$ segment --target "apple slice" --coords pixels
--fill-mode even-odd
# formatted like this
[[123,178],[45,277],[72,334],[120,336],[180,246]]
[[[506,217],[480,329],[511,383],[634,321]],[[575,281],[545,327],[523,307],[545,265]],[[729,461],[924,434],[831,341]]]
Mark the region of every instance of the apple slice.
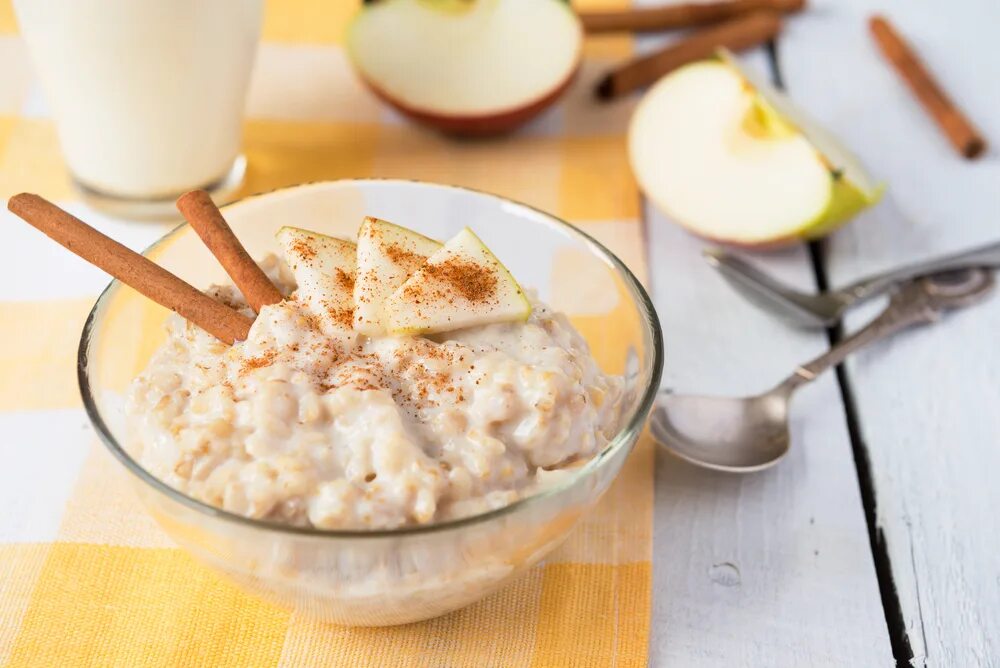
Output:
[[383,303],[407,278],[421,267],[431,255],[442,247],[441,243],[413,231],[373,217],[366,217],[359,230],[357,246],[357,274],[353,290],[354,308],[354,329],[371,337],[385,333],[382,313]]
[[390,334],[421,334],[448,331],[471,326],[527,320],[531,312],[531,305],[513,276],[469,228],[465,228],[431,256],[423,266],[400,286],[384,303],[386,328]]
[[721,52],[718,59],[694,63],[673,71],[653,86],[642,100],[631,121],[628,143],[632,168],[643,191],[666,215],[695,233],[714,240],[748,246],[774,246],[822,236],[878,200],[882,190],[849,152],[793,106],[785,96],[743,69],[727,52]]
[[365,5],[348,28],[347,50],[359,75],[378,96],[415,120],[451,133],[475,135],[493,134],[511,130],[546,109],[569,85],[581,61],[583,31],[579,20],[565,0],[379,0]]
[[346,331],[352,330],[354,301],[353,296],[357,248],[354,243],[299,228],[285,226],[278,230],[276,238],[298,286],[294,295],[318,320],[322,332],[330,336],[342,335]]

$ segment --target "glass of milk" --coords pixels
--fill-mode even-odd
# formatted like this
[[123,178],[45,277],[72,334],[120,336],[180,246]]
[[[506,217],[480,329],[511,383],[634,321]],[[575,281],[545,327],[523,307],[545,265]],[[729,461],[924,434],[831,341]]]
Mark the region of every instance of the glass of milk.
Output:
[[261,22],[263,0],[14,0],[18,21],[44,88],[70,172],[85,198],[96,206],[127,217],[157,216],[176,212],[172,203],[185,191],[204,187],[220,199],[241,183],[246,162],[240,154],[242,115]]

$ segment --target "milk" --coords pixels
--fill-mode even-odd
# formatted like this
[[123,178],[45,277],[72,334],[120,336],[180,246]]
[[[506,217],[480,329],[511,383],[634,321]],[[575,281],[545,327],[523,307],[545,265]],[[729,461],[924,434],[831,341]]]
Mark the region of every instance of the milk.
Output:
[[113,198],[152,200],[170,198],[186,190],[207,186],[227,176],[240,152],[242,112],[261,22],[262,0],[14,0],[15,11],[53,113],[62,149],[73,177],[86,188]]

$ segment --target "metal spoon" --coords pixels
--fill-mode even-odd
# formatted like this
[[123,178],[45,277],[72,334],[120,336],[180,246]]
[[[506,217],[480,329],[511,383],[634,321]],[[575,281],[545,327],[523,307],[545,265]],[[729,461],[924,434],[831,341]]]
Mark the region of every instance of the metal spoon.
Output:
[[839,290],[818,294],[810,294],[796,290],[765,274],[740,258],[720,249],[708,249],[703,252],[707,261],[752,302],[796,326],[808,328],[825,328],[836,324],[851,306],[883,293],[901,282],[937,272],[978,267],[1000,267],[1000,241],[982,247],[906,266],[861,280]]
[[788,407],[794,391],[864,346],[913,325],[935,322],[946,311],[968,306],[983,299],[993,288],[993,275],[986,270],[971,269],[935,275],[906,283],[895,293],[886,309],[868,325],[814,360],[798,367],[794,373],[771,390],[761,395],[743,398],[729,398],[661,393],[652,412],[650,424],[653,435],[666,448],[687,461],[708,468],[733,472],[747,472],[763,469],[776,463],[789,449]]

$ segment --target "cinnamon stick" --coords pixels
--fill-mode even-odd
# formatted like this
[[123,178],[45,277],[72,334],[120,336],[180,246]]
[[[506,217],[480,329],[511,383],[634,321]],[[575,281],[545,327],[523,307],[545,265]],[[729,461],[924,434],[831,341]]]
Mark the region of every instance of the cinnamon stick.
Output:
[[967,159],[972,159],[982,154],[986,147],[985,139],[944,91],[912,48],[883,16],[875,15],[870,18],[869,25],[872,34],[881,51],[959,153]]
[[263,306],[277,303],[283,300],[283,296],[248,253],[235,235],[208,193],[203,190],[195,190],[182,195],[175,205],[208,248],[219,261],[252,308],[258,313]]
[[156,302],[176,312],[191,322],[229,344],[246,339],[253,320],[208,296],[148,259],[106,236],[57,206],[35,194],[21,193],[8,199],[9,210],[69,250]]
[[711,56],[720,46],[735,51],[744,50],[768,41],[779,33],[782,25],[780,15],[769,11],[757,11],[715,26],[697,31],[690,36],[660,50],[630,62],[612,71],[599,82],[595,91],[599,99],[610,100],[652,83],[667,73],[685,64]]
[[712,2],[683,4],[602,12],[580,12],[579,17],[587,33],[600,33],[620,31],[637,32],[650,32],[685,28],[717,23],[760,10],[769,10],[782,13],[800,12],[805,6],[807,0],[724,0]]

